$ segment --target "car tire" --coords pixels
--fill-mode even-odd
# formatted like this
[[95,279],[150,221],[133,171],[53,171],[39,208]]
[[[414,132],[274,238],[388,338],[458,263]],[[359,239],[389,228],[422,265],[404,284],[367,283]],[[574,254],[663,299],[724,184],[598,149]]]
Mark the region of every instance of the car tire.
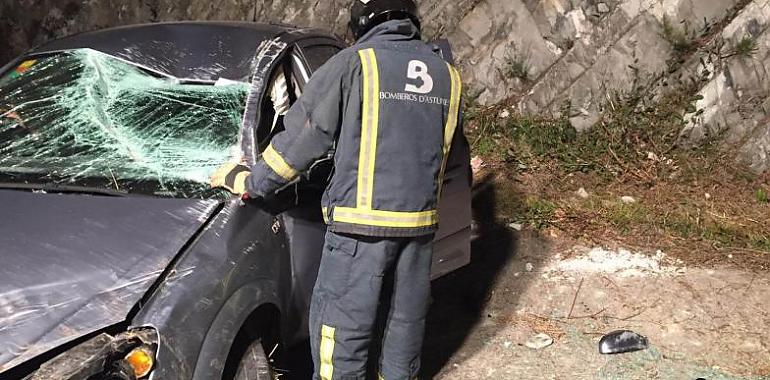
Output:
[[260,340],[256,340],[251,343],[244,353],[238,366],[234,380],[272,380],[276,379],[273,369],[271,367],[267,356]]

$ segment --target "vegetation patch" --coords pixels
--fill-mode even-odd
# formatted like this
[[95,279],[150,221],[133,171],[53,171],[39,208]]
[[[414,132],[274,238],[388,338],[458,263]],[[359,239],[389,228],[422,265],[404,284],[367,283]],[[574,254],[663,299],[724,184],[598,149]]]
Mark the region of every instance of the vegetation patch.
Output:
[[757,52],[758,48],[756,40],[750,36],[746,36],[735,46],[735,54],[741,57],[746,58],[751,58]]
[[[743,260],[737,264],[770,269],[770,226],[766,223],[770,210],[770,175],[757,176],[734,162],[732,152],[722,150],[714,140],[696,149],[684,149],[677,144],[685,113],[694,100],[694,86],[663,94],[653,101],[637,96],[614,96],[598,124],[589,131],[577,133],[566,118],[549,118],[520,115],[500,107],[470,106],[466,114],[468,135],[474,154],[482,159],[484,165],[477,177],[489,178],[496,183],[497,215],[505,222],[523,223],[537,230],[554,229],[571,237],[601,244],[604,240],[653,249],[661,249],[691,263],[702,264],[726,261],[728,254],[740,255]],[[623,202],[624,195],[634,198],[634,202]]]
[[664,15],[662,21],[662,30],[663,36],[671,45],[678,54],[683,56],[693,52],[697,47],[696,40],[691,32],[688,23],[681,23],[681,27],[674,22],[668,15]]
[[531,67],[529,60],[530,55],[528,50],[526,49],[520,51],[514,45],[513,52],[507,55],[503,68],[503,73],[505,77],[512,79],[518,79],[525,83],[530,81]]
[[766,192],[763,188],[759,188],[756,193],[756,198],[759,203],[762,204],[770,203],[770,195],[769,197],[767,190]]

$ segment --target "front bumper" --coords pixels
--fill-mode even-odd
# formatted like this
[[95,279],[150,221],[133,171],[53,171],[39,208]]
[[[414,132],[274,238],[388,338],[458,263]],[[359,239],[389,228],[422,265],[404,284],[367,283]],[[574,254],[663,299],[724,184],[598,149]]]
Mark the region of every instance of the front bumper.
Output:
[[[156,352],[159,339],[156,330],[149,328],[140,328],[112,336],[106,333],[102,333],[62,353],[51,360],[44,363],[36,370],[25,378],[25,380],[78,380],[83,379],[106,380],[138,380],[130,363],[126,360],[126,356],[134,350],[140,348],[150,353],[154,365],[154,356]],[[143,379],[149,377],[146,375],[138,379]]]

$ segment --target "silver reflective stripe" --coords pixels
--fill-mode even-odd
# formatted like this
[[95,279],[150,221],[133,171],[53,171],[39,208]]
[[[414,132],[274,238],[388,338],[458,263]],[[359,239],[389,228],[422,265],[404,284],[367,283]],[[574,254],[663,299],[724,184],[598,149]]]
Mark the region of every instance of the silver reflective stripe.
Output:
[[433,210],[414,212],[402,212],[360,209],[356,208],[336,207],[333,211],[333,220],[337,222],[353,224],[384,227],[407,228],[414,228],[434,226],[437,222],[437,211]]

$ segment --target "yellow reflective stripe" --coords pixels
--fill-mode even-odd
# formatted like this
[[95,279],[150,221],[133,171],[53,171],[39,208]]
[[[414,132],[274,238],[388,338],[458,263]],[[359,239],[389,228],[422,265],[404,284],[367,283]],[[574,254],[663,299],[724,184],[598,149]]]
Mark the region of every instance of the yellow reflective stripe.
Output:
[[451,64],[447,64],[449,70],[451,81],[451,95],[449,108],[449,112],[444,130],[443,158],[440,171],[438,186],[438,197],[440,198],[442,193],[443,187],[444,176],[453,138],[459,121],[459,116],[462,93],[462,81],[459,73]]
[[282,156],[274,149],[272,145],[269,145],[262,154],[262,157],[266,164],[277,174],[283,178],[290,181],[296,178],[299,174],[299,172],[286,163]]
[[374,177],[377,142],[379,111],[379,74],[376,56],[373,49],[366,49],[358,52],[361,60],[363,76],[363,92],[362,121],[358,170],[357,195],[357,207],[371,209],[374,185]]
[[320,354],[320,369],[319,374],[322,380],[331,380],[334,372],[333,360],[333,356],[335,341],[335,329],[326,325],[322,325],[321,333]]
[[400,212],[341,207],[334,207],[333,221],[338,222],[363,225],[385,227],[407,228],[428,227],[437,224],[437,210],[417,212]]
[[242,194],[246,193],[246,182],[251,173],[250,171],[245,171],[238,173],[235,177],[233,187],[233,192],[236,194]]
[[326,207],[322,207],[322,214],[324,222],[324,223],[328,224],[329,222],[328,212],[328,208]]

